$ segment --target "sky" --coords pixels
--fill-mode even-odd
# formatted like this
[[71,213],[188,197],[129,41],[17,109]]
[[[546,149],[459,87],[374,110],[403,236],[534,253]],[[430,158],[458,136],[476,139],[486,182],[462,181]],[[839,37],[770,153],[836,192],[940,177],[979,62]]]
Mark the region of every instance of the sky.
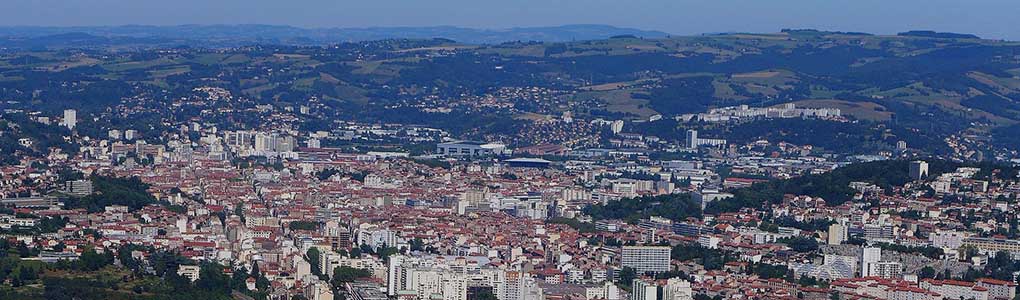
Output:
[[1020,0],[507,0],[503,1],[483,0],[0,0],[0,26],[87,26],[110,25],[251,24],[289,25],[308,28],[327,27],[374,27],[447,25],[488,29],[576,24],[602,24],[660,31],[680,35],[727,32],[776,32],[784,28],[807,28],[888,34],[911,30],[930,30],[976,34],[985,38],[1020,40]]

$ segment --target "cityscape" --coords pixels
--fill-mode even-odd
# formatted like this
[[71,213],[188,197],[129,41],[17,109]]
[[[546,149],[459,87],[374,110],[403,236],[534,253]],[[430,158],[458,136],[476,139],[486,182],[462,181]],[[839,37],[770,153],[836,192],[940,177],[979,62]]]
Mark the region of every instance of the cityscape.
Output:
[[960,33],[913,30],[891,35],[792,28],[773,33],[728,33],[678,36],[655,31],[596,25],[478,30],[449,28],[307,29],[268,26],[0,26],[0,299],[471,300],[676,300],[775,299],[1016,300],[1020,273],[1020,42]]

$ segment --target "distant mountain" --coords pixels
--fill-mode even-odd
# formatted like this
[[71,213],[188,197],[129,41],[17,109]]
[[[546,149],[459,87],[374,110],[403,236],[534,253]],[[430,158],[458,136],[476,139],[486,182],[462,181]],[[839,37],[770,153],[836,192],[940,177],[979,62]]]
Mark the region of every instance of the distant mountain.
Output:
[[924,30],[914,30],[916,31],[911,31],[899,33],[896,35],[903,36],[921,37],[932,38],[957,39],[980,39],[980,37],[972,34],[967,34],[944,32],[939,32]]
[[208,45],[227,46],[262,43],[301,45],[389,39],[421,39],[444,38],[463,43],[484,44],[520,41],[562,42],[566,41],[604,39],[615,36],[628,35],[647,38],[667,37],[668,33],[602,25],[585,24],[548,27],[528,27],[501,29],[479,29],[448,26],[420,27],[317,28],[301,28],[289,26],[265,25],[200,25],[154,26],[135,25],[100,27],[0,27],[0,44],[9,47],[37,47],[50,41],[57,47],[63,45],[67,35],[82,37],[89,36],[89,40],[101,39],[103,43],[120,42],[129,44],[136,43],[159,45],[175,44],[188,45]]

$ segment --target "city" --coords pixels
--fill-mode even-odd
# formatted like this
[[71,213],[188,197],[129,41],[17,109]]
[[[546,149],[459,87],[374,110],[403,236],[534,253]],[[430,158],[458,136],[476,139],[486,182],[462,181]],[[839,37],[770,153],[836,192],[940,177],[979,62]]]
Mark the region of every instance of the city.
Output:
[[1020,45],[1003,36],[912,30],[889,34],[793,29],[772,33],[669,34],[658,31],[594,25],[492,29],[437,27],[308,28],[264,25],[26,26],[0,23],[0,299],[471,300],[669,300],[776,299],[1015,300],[1020,285]]

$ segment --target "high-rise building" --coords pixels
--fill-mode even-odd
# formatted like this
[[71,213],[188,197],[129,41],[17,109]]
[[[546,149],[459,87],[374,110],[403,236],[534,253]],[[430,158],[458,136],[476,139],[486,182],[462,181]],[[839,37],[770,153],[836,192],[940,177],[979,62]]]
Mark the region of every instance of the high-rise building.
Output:
[[872,274],[873,269],[872,269],[871,265],[880,262],[881,258],[881,248],[873,247],[866,247],[862,249],[860,259],[860,263],[861,277],[877,276],[876,274]]
[[658,296],[658,287],[653,281],[645,279],[638,278],[633,280],[632,285],[632,292],[630,300],[657,300]]
[[79,196],[86,196],[91,195],[94,191],[94,187],[92,181],[85,179],[80,180],[72,180],[65,182],[65,192],[72,195]]
[[611,123],[610,128],[612,133],[614,134],[618,134],[622,131],[624,124],[625,123],[621,120],[616,120]]
[[273,146],[273,139],[272,135],[267,134],[263,133],[258,133],[260,134],[255,135],[254,143],[254,147],[255,151],[268,152],[272,150]]
[[282,135],[278,133],[257,133],[254,138],[254,150],[263,154],[286,152],[292,152],[296,145],[294,137],[287,135]]
[[63,121],[62,125],[72,130],[76,127],[77,120],[76,115],[76,110],[72,109],[65,109],[63,113]]
[[699,138],[697,130],[687,130],[685,135],[684,146],[689,149],[695,149],[704,146],[716,147],[721,146],[725,146],[727,143],[725,139],[711,139]]
[[622,266],[633,268],[638,274],[668,272],[670,268],[670,258],[671,248],[667,246],[624,246],[622,250]]
[[830,245],[838,245],[844,243],[848,238],[848,227],[841,223],[837,223],[829,226],[828,231],[827,243]]
[[928,167],[928,163],[924,161],[914,161],[910,163],[909,170],[910,175],[913,180],[921,180],[929,176],[929,172]]
[[663,287],[663,300],[693,300],[693,290],[689,281],[678,278],[672,278],[667,280],[666,284]]
[[[693,300],[693,291],[690,282],[680,278],[673,278],[669,279],[664,282],[645,278],[637,278],[632,281],[632,287],[631,300]],[[661,287],[661,293],[659,292]]]
[[249,131],[226,131],[224,134],[224,140],[227,145],[231,147],[238,148],[247,148],[251,147],[254,138],[254,134]]
[[902,271],[902,264],[897,262],[890,262],[876,262],[868,263],[867,268],[867,272],[868,276],[872,277],[889,278],[900,278]]

